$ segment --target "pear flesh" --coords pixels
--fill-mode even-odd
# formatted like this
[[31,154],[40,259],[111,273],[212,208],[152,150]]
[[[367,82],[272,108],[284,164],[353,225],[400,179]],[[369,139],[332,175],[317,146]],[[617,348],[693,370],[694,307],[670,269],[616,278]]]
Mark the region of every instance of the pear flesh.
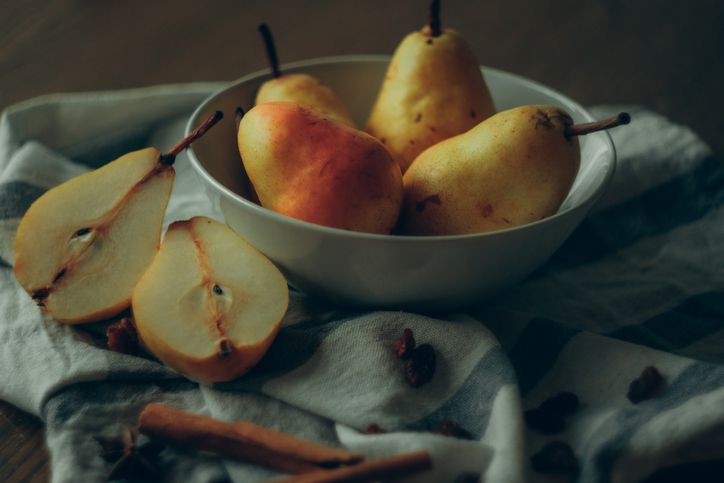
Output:
[[174,224],[169,227],[157,255],[133,292],[133,311],[139,336],[145,346],[166,364],[192,379],[205,382],[230,380],[243,374],[256,364],[266,352],[276,335],[288,304],[288,290],[284,277],[272,263],[225,225],[205,217],[197,217]]
[[414,32],[406,36],[395,51],[367,124],[367,131],[382,141],[405,172],[414,159],[427,148],[443,140],[467,131],[494,113],[493,102],[477,61],[470,47],[458,33],[444,28],[439,36],[433,36],[427,26],[421,31]]
[[287,216],[313,223],[341,229],[375,233],[389,233],[395,225],[402,205],[402,177],[400,169],[380,142],[368,134],[332,120],[315,110],[295,103],[276,102],[257,105],[241,119],[238,134],[238,146],[245,168],[262,206]]
[[14,271],[19,284],[58,321],[69,323],[79,323],[100,320],[118,313],[129,305],[133,288],[153,258],[158,248],[164,214],[171,192],[175,173],[172,167],[161,162],[159,151],[153,147],[127,154],[100,168],[72,179],[48,191],[33,203],[20,222],[14,243]]
[[573,124],[570,116],[557,107],[532,105],[519,107],[498,113],[468,132],[446,140],[427,149],[413,163],[404,176],[405,200],[401,225],[401,233],[417,235],[447,235],[476,233],[509,228],[542,219],[555,213],[566,197],[578,172],[580,161],[580,147],[576,136],[566,136],[566,129]]
[[336,121],[354,127],[354,124],[345,105],[334,92],[331,88],[323,84],[316,78],[306,74],[286,74],[266,81],[260,88],[256,96],[255,105],[270,102],[293,102],[313,108]]

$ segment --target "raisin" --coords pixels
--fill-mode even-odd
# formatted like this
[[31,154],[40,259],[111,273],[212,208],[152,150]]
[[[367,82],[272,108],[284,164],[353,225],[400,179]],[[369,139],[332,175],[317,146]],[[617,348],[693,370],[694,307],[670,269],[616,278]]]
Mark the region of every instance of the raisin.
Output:
[[415,348],[416,344],[412,330],[408,328],[405,328],[400,338],[395,342],[394,347],[394,351],[397,358],[402,359],[407,359]]
[[117,352],[129,354],[136,353],[139,349],[139,344],[138,335],[134,324],[131,318],[126,317],[108,327],[106,331],[107,341],[107,345],[110,350]]
[[563,430],[565,423],[563,417],[559,414],[548,412],[543,410],[539,407],[525,412],[524,416],[526,424],[528,427],[541,433],[549,435],[558,433]]
[[405,376],[409,384],[413,387],[419,387],[428,382],[432,379],[436,365],[435,353],[433,347],[428,344],[423,344],[412,351],[411,355],[405,364]]
[[437,433],[445,436],[454,437],[460,439],[465,439],[470,440],[474,439],[472,434],[463,428],[456,422],[450,419],[446,419],[441,422],[438,426],[436,430]]
[[561,392],[544,401],[539,407],[540,410],[550,413],[553,413],[561,415],[567,415],[577,411],[579,404],[579,400],[575,393],[568,392]]
[[368,434],[383,434],[387,432],[385,429],[381,428],[378,424],[374,423],[370,423],[367,427],[365,433]]
[[649,366],[644,369],[639,377],[631,382],[628,389],[627,397],[632,403],[637,404],[645,400],[653,398],[660,387],[661,387],[664,380],[663,377],[655,367]]
[[572,449],[567,443],[560,441],[554,441],[547,444],[531,457],[531,463],[534,470],[543,473],[572,474],[577,474],[579,471],[579,465],[576,457]]

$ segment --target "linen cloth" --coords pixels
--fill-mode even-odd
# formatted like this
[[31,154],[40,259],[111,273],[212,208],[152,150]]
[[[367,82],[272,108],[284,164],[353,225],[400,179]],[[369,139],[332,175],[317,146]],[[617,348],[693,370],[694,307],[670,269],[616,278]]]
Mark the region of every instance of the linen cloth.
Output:
[[[64,326],[43,315],[14,279],[12,245],[17,224],[28,206],[47,189],[133,149],[153,145],[165,150],[180,138],[191,109],[222,84],[204,83],[101,93],[44,96],[6,109],[0,122],[0,398],[44,419],[54,482],[105,481],[110,468],[95,437],[119,435],[123,428],[134,425],[139,410],[150,401],[162,402],[225,420],[246,419],[324,443],[341,445],[374,457],[427,447],[435,468],[408,481],[452,482],[462,473],[480,473],[486,482],[548,481],[530,469],[529,457],[552,439],[569,442],[580,461],[580,482],[635,482],[668,464],[724,457],[724,205],[724,171],[705,144],[690,130],[642,108],[625,106],[633,116],[632,125],[611,131],[620,157],[615,179],[596,209],[547,263],[524,282],[466,312],[433,316],[393,311],[353,312],[322,306],[293,291],[283,327],[267,355],[253,372],[233,382],[207,386],[188,381],[150,356],[133,356],[111,352],[104,347],[106,322],[77,327]],[[159,457],[168,482],[259,481],[278,475],[273,471],[208,455],[167,448]],[[416,389],[407,386],[390,346],[406,326],[413,329],[418,343],[432,343],[439,363],[432,382]],[[582,404],[560,435],[544,436],[526,428],[522,412],[564,389],[578,394]],[[217,217],[183,154],[176,163],[177,176],[165,223],[199,214]],[[628,385],[648,365],[655,365],[666,379],[665,390],[656,398],[634,405],[625,398]],[[431,433],[445,419],[452,419],[474,436],[472,442]],[[362,434],[370,422],[389,430],[385,435]],[[592,108],[597,117],[621,110],[619,105]]]

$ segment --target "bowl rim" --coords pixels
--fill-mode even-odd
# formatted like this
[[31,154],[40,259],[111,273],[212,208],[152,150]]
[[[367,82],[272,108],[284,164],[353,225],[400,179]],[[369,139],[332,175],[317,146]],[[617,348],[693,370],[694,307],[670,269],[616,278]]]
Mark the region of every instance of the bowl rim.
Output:
[[[530,229],[567,216],[572,212],[587,204],[591,206],[600,198],[612,179],[617,166],[617,151],[608,130],[597,133],[604,136],[603,141],[611,151],[611,161],[607,170],[595,189],[576,204],[545,218],[521,225],[488,232],[452,235],[406,235],[369,233],[330,227],[292,218],[273,211],[252,202],[228,188],[208,172],[196,155],[193,144],[186,150],[190,163],[203,179],[228,199],[265,218],[289,224],[300,229],[306,229],[341,238],[375,240],[396,243],[444,242],[451,241],[501,237],[511,233]],[[351,54],[345,55],[312,58],[286,63],[280,66],[283,71],[328,64],[369,62],[373,63],[390,61],[393,56],[378,54]],[[206,107],[227,91],[243,83],[263,77],[271,77],[271,70],[267,68],[252,72],[228,83],[205,98],[195,109],[187,121],[184,135],[188,135],[198,124],[197,118]],[[503,70],[481,65],[484,74],[490,72],[502,77],[507,77],[532,87],[552,97],[562,98],[579,110],[589,122],[595,120],[588,110],[576,101],[555,89],[531,79]]]

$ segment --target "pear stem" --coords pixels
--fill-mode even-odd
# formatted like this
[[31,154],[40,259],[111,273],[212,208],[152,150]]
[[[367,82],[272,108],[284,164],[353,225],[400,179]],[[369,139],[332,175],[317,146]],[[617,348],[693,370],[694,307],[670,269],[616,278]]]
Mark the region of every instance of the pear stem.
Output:
[[239,105],[235,110],[235,121],[237,132],[239,129],[240,123],[242,119],[245,114],[245,111]]
[[277,78],[281,76],[281,72],[278,59],[277,52],[271,31],[266,23],[262,23],[257,27],[262,36],[266,51],[268,60],[271,68],[273,77]]
[[602,130],[609,129],[621,125],[629,124],[631,119],[630,115],[626,112],[622,112],[607,119],[592,122],[567,126],[565,130],[565,136],[568,137],[584,135]]
[[206,120],[183,139],[171,148],[165,153],[161,155],[161,162],[165,164],[173,164],[177,155],[191,145],[195,141],[204,135],[206,132],[223,118],[223,112],[217,110],[213,115],[209,116]]
[[432,38],[433,37],[437,37],[442,34],[440,14],[440,0],[433,0],[430,6],[429,17],[429,25]]

